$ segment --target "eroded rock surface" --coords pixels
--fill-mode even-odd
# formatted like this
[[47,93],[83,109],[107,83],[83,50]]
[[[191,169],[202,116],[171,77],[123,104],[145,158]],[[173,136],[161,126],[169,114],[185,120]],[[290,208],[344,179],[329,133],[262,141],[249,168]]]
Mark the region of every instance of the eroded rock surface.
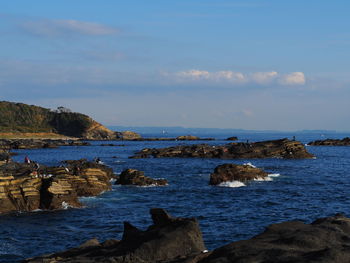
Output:
[[87,146],[91,145],[90,143],[79,140],[61,140],[41,139],[4,139],[0,140],[0,145],[9,149],[30,149],[51,148],[56,148],[60,146]]
[[268,177],[268,173],[267,173],[261,169],[253,167],[250,165],[225,164],[224,164],[216,167],[214,171],[210,176],[210,180],[209,184],[212,185],[218,185],[224,182],[240,181],[243,182],[249,181],[257,179],[263,179]]
[[116,184],[125,185],[147,186],[152,186],[150,185],[159,186],[165,185],[167,184],[167,180],[163,179],[154,179],[145,176],[143,171],[141,171],[134,169],[126,169],[120,174],[118,180],[117,178]]
[[62,252],[41,257],[26,260],[30,263],[47,262],[83,262],[87,263],[98,262],[131,263],[143,263],[168,262],[174,259],[198,254],[205,250],[205,247],[197,220],[193,218],[174,218],[170,216],[162,209],[151,209],[150,213],[154,223],[144,231],[138,229],[127,222],[124,223],[124,233],[121,241],[114,240],[110,240],[100,243],[95,239],[84,243],[82,246]]
[[308,145],[315,146],[350,146],[350,138],[348,137],[346,137],[342,139],[333,139],[319,140],[313,141],[308,143]]
[[5,213],[15,211],[30,211],[38,209],[59,209],[68,206],[81,207],[78,197],[85,196],[94,196],[99,194],[104,191],[111,189],[111,185],[110,180],[113,176],[113,170],[103,165],[83,160],[67,162],[65,167],[43,167],[38,168],[31,164],[22,164],[13,162],[0,166],[0,213]]
[[219,146],[215,146],[206,144],[188,145],[183,145],[164,148],[152,149],[148,148],[144,149],[137,153],[132,158],[146,158],[150,157],[159,158],[170,157],[193,158],[219,158],[223,159],[250,158],[282,158],[289,159],[312,158],[312,154],[308,153],[303,144],[297,141],[293,141],[286,139],[282,139],[278,140],[267,141],[248,143],[231,143]]

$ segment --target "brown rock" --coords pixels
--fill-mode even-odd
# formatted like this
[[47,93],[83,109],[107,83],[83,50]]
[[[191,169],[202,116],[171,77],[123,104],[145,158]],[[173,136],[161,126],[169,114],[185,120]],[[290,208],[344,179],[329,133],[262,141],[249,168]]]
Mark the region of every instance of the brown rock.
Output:
[[252,158],[279,158],[292,159],[311,158],[314,156],[307,152],[303,144],[297,141],[291,141],[287,139],[282,139],[278,140],[266,141],[250,143],[231,143],[224,145],[215,146],[206,144],[188,145],[183,145],[165,148],[152,149],[148,148],[142,150],[130,158],[145,158],[149,157],[160,158],[168,157],[195,158],[211,158],[232,159],[243,158],[247,159]]
[[147,186],[154,185],[162,186],[167,184],[167,180],[163,179],[153,179],[149,177],[144,176],[144,172],[134,169],[125,169],[120,175],[117,181],[116,180],[116,184],[125,185]]
[[209,184],[212,185],[219,185],[219,184],[224,182],[239,181],[244,182],[256,179],[262,179],[267,178],[268,174],[261,169],[252,167],[253,166],[247,165],[225,164],[216,167],[214,171],[215,172],[210,175],[210,180]]
[[113,177],[113,171],[109,168],[105,166],[91,162],[81,160],[68,162],[67,167],[40,167],[40,169],[35,168],[32,164],[27,164],[11,163],[0,166],[0,213],[4,213],[14,211],[30,211],[38,209],[47,209],[51,210],[64,208],[68,206],[77,207],[81,206],[78,197],[85,196],[94,196],[99,194],[104,191],[111,189],[110,179]]
[[350,146],[350,138],[348,137],[343,138],[345,139],[333,139],[319,140],[313,141],[308,143],[308,145],[315,146]]

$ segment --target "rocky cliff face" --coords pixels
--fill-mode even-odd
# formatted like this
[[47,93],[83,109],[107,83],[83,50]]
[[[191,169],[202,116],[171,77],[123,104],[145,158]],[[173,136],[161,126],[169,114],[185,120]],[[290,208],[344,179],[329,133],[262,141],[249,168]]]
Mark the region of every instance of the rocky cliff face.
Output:
[[0,213],[5,213],[15,211],[32,211],[38,209],[59,209],[67,206],[80,207],[78,197],[85,196],[94,196],[111,188],[110,180],[113,176],[112,170],[108,167],[90,162],[80,161],[74,161],[69,163],[66,167],[43,167],[38,169],[30,164],[11,163],[0,166]]
[[291,141],[287,139],[280,139],[282,140],[277,140],[248,143],[232,143],[220,146],[214,146],[206,144],[192,145],[184,145],[172,147],[156,149],[152,149],[146,148],[137,153],[131,158],[146,158],[150,157],[159,158],[170,157],[193,158],[219,158],[223,159],[250,158],[283,158],[288,159],[311,158],[314,156],[307,152],[303,144],[297,141]]
[[61,107],[54,111],[41,107],[19,103],[0,101],[0,133],[8,135],[10,133],[12,137],[21,136],[21,134],[37,134],[39,133],[43,135],[48,134],[56,134],[73,137],[95,140],[103,140],[118,139],[119,135],[115,132],[110,130],[101,124],[97,122],[88,116],[80,113],[72,112],[69,110]]

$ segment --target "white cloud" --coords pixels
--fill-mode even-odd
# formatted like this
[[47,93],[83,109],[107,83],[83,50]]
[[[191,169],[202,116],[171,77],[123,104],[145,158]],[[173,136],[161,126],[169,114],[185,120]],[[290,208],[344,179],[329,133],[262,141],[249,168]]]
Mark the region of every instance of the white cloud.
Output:
[[87,35],[91,36],[108,35],[112,35],[117,33],[120,31],[116,28],[96,23],[74,20],[52,20],[46,19],[44,20],[32,20],[23,22],[18,26],[23,30],[31,34],[39,36],[52,37],[57,37],[75,35]]
[[283,75],[280,79],[280,83],[284,85],[304,85],[306,81],[305,78],[305,76],[303,72],[294,72],[292,73]]
[[233,71],[228,70],[222,71],[211,72],[203,70],[191,69],[193,70],[184,71],[173,73],[167,73],[163,75],[168,76],[175,78],[175,80],[182,82],[195,82],[206,81],[206,83],[211,82],[215,83],[219,82],[231,84],[257,84],[266,85],[270,84],[291,85],[304,85],[306,81],[305,80],[305,76],[303,72],[296,72],[285,74],[281,74],[275,71],[263,72],[259,72],[245,73]]

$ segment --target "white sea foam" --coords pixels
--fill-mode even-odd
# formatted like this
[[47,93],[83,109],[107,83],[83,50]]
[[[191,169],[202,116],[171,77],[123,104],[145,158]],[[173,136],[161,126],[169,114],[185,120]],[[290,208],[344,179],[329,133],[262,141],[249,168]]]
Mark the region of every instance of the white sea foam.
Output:
[[73,206],[69,205],[70,204],[64,201],[62,203],[62,208],[66,210],[67,209],[72,207]]
[[262,178],[264,177],[260,177],[253,180],[256,181],[272,181],[273,179],[269,177]]
[[230,181],[226,182],[223,182],[218,185],[218,186],[223,187],[229,187],[234,188],[246,186],[243,182],[237,181]]
[[253,168],[255,168],[257,167],[253,165],[253,164],[249,162],[247,163],[242,164],[248,166],[249,166]]
[[275,174],[268,174],[268,177],[278,177],[281,175],[277,173],[273,173]]

